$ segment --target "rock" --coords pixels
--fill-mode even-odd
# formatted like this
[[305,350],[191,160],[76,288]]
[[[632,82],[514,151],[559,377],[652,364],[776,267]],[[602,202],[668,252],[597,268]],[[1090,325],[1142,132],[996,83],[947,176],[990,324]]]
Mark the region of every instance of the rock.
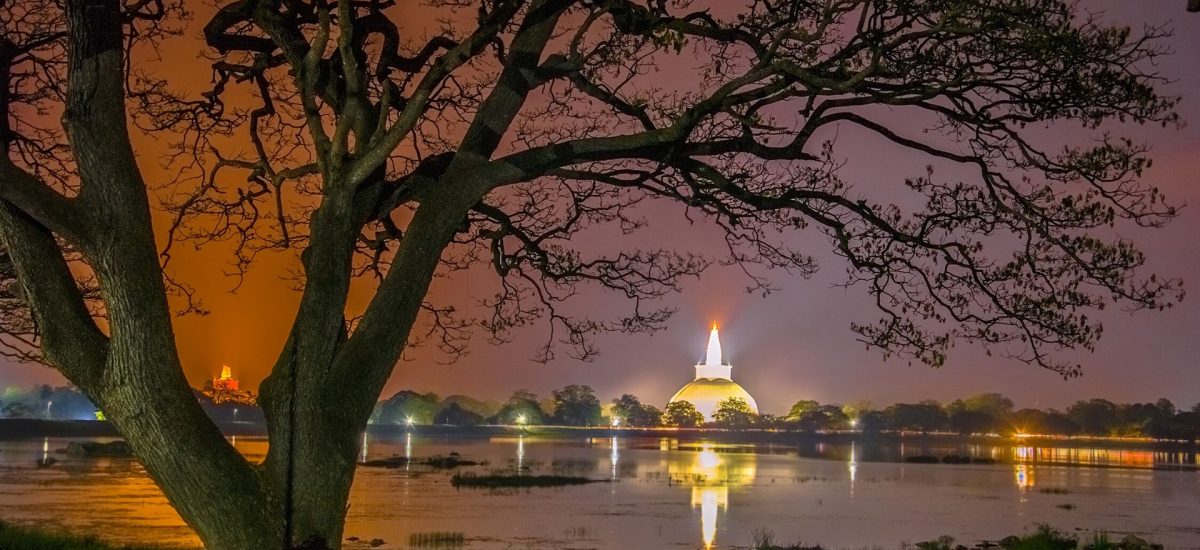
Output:
[[1014,548],[1018,546],[1021,542],[1020,538],[1016,536],[1011,535],[1004,538],[999,541],[999,545],[1003,548]]
[[369,543],[369,546],[373,547],[377,547],[381,546],[385,544],[385,540],[378,538],[374,538],[376,539],[372,539]]
[[57,459],[53,457],[46,457],[46,458],[38,460],[37,465],[40,468],[47,468],[57,463]]
[[80,457],[91,458],[100,457],[131,458],[134,456],[131,448],[128,443],[122,440],[110,442],[109,443],[91,442],[71,442],[66,449],[66,455],[74,457]]

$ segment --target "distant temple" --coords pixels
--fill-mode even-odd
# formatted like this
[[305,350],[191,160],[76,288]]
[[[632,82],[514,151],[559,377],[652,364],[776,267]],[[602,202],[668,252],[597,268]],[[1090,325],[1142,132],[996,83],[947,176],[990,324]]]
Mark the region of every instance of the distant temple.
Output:
[[230,367],[223,366],[219,377],[206,381],[200,393],[207,397],[215,404],[230,402],[245,404],[253,404],[257,401],[253,392],[239,390],[239,380],[233,377]]
[[695,366],[696,374],[694,380],[683,387],[671,398],[670,402],[685,401],[692,403],[706,420],[710,420],[720,402],[735,397],[743,399],[754,413],[758,412],[756,401],[743,387],[731,380],[732,366],[724,361],[716,324],[714,323],[710,335],[705,360]]
[[211,381],[212,387],[214,391],[237,391],[239,387],[239,383],[238,379],[232,377],[231,369],[227,366],[223,366],[220,376]]

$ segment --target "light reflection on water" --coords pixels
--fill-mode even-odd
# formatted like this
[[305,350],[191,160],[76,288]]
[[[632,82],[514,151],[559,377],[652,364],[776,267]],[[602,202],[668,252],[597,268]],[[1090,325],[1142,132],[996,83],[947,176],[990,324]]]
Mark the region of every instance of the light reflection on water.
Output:
[[[361,468],[356,477],[346,529],[347,536],[387,541],[383,548],[406,548],[410,533],[461,530],[472,548],[614,548],[635,547],[727,548],[747,545],[754,528],[768,527],[780,542],[802,541],[836,547],[884,546],[951,535],[963,542],[997,539],[1043,521],[1060,527],[1150,533],[1154,540],[1179,548],[1194,547],[1200,534],[1192,524],[1200,512],[1200,472],[1154,471],[1150,467],[1195,463],[1195,454],[1021,446],[896,444],[736,445],[681,441],[672,437],[541,438],[524,434],[509,437],[465,438],[421,434],[420,428],[401,434],[365,434],[359,460],[401,456],[417,459],[458,451],[466,459],[488,461],[475,472],[501,470],[586,476],[615,482],[548,490],[496,493],[451,489],[446,472],[415,465],[405,469]],[[0,519],[64,527],[128,543],[151,542],[194,546],[197,542],[136,463],[128,460],[80,460],[53,453],[69,440],[0,441]],[[938,465],[885,462],[907,456],[952,454],[1001,460],[1000,464]],[[267,446],[262,437],[229,438],[252,461],[262,460]],[[1063,468],[1064,462],[1129,468]],[[36,463],[55,456],[60,463],[40,470]]]

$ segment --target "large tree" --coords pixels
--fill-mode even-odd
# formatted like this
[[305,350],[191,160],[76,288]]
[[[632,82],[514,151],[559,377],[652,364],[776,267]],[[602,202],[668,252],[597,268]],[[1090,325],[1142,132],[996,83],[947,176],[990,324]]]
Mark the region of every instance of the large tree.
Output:
[[[589,357],[591,332],[655,330],[670,314],[644,305],[710,265],[711,258],[650,248],[596,253],[571,240],[585,229],[607,224],[632,233],[648,223],[645,201],[679,204],[691,220],[723,229],[728,261],[744,267],[753,288],[769,290],[763,267],[809,276],[817,264],[789,235],[803,230],[822,235],[846,262],[849,280],[873,295],[883,317],[853,327],[869,345],[938,365],[954,341],[972,342],[1071,375],[1078,369],[1051,354],[1061,348],[1090,348],[1100,332],[1092,310],[1115,301],[1132,308],[1161,307],[1177,295],[1175,281],[1134,274],[1144,257],[1109,228],[1117,224],[1161,225],[1175,210],[1139,178],[1148,163],[1143,146],[1109,134],[1122,123],[1174,123],[1173,100],[1156,92],[1160,28],[1134,32],[1097,21],[1059,0],[748,0],[739,3],[650,0],[433,0],[419,22],[415,6],[383,0],[225,0],[201,19],[214,86],[202,95],[173,91],[167,76],[140,70],[142,57],[164,40],[198,31],[171,0],[11,0],[0,2],[0,243],[0,293],[0,307],[28,306],[28,317],[4,315],[2,350],[51,364],[93,399],[130,442],[153,479],[209,548],[259,550],[301,543],[339,545],[359,434],[405,346],[430,337],[454,354],[471,322],[429,297],[433,276],[481,263],[497,274],[500,289],[476,324],[496,339],[540,316],[551,326],[543,360],[562,342],[578,356]],[[272,444],[263,464],[248,464],[208,421],[186,385],[172,328],[172,315],[196,305],[167,263],[174,243],[229,240],[239,269],[267,250],[299,251],[300,305],[272,372],[260,388]],[[857,156],[838,147],[838,130],[869,135],[948,171],[844,182],[840,168]],[[132,127],[174,144],[172,222],[157,242],[148,189],[130,138]],[[586,282],[630,299],[631,313],[615,320],[572,316],[561,304]],[[355,277],[375,277],[366,309],[349,312],[347,294]],[[1092,144],[1062,147],[1053,133],[1071,126],[1101,136]],[[696,66],[689,78],[655,79],[657,68]]]

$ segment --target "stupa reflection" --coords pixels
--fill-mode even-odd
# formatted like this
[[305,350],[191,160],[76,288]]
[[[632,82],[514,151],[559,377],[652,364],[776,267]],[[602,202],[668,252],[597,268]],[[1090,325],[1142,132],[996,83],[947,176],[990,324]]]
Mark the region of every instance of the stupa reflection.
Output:
[[706,549],[712,548],[716,538],[720,511],[727,512],[730,504],[730,489],[751,484],[756,476],[756,456],[751,453],[737,453],[735,447],[724,447],[706,443],[700,445],[694,454],[679,453],[669,459],[666,468],[672,484],[690,487],[691,493],[690,505],[693,509],[700,508],[701,536]]

